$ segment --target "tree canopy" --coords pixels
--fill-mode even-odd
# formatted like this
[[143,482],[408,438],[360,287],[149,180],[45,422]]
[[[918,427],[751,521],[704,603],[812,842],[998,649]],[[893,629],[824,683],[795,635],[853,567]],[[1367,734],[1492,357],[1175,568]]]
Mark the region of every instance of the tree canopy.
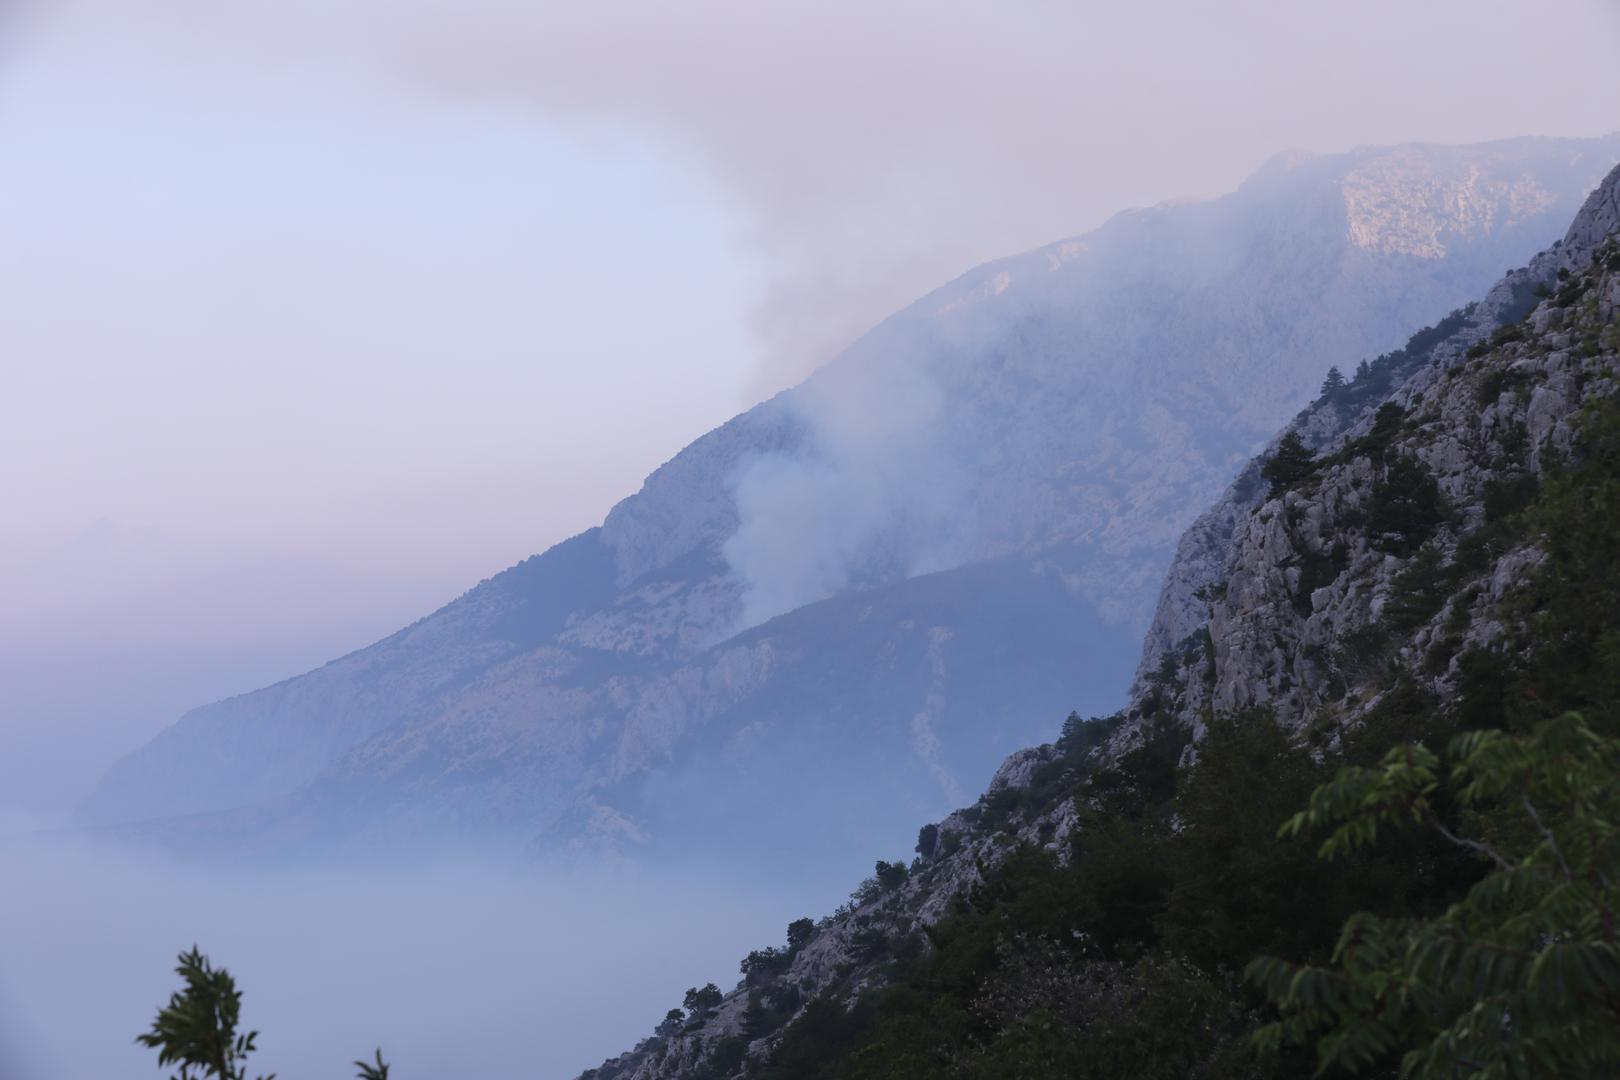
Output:
[[[1264,957],[1249,965],[1249,975],[1282,1011],[1284,1017],[1257,1033],[1262,1046],[1314,1042],[1321,1067],[1361,1071],[1399,1053],[1404,1077],[1484,1080],[1525,1076],[1589,1078],[1620,1076],[1620,753],[1620,742],[1598,736],[1578,713],[1566,713],[1521,736],[1498,730],[1466,732],[1452,740],[1447,755],[1454,763],[1447,776],[1437,755],[1418,744],[1395,747],[1375,768],[1348,768],[1312,795],[1309,807],[1283,825],[1284,836],[1323,826],[1333,827],[1319,853],[1333,859],[1376,842],[1381,831],[1412,825],[1429,829],[1488,864],[1492,870],[1443,914],[1427,919],[1391,919],[1361,912],[1345,922],[1329,966],[1307,966]],[[1438,806],[1447,796],[1469,812],[1470,834],[1455,832]]]

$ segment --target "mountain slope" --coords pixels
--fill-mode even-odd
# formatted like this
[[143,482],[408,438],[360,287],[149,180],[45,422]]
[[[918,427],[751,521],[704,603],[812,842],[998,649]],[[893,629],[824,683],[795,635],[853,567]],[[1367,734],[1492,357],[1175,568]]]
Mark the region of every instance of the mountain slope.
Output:
[[[91,822],[169,819],[157,830],[183,844],[275,852],[477,836],[490,843],[678,855],[684,841],[725,829],[739,858],[775,846],[786,818],[842,821],[823,841],[830,858],[957,804],[1010,749],[1039,739],[1068,707],[1104,712],[1124,698],[1126,671],[1172,548],[1196,508],[1312,393],[1324,369],[1392,346],[1543,246],[1620,150],[1613,139],[1362,150],[1338,157],[1277,159],[1226,198],[1124,213],[1093,234],[977,269],[886,321],[804,384],[749,411],[681,451],[594,529],[499,575],[401,633],[292,681],[197,710],[117,766],[84,807]],[[752,790],[797,813],[737,815]]]
[[1234,973],[1259,952],[1324,957],[1349,913],[1434,914],[1481,875],[1483,859],[1436,837],[1402,836],[1345,864],[1319,861],[1310,844],[1279,843],[1275,830],[1340,763],[1375,763],[1392,744],[1482,726],[1517,730],[1574,707],[1614,734],[1620,727],[1620,263],[1620,168],[1586,202],[1562,242],[1507,278],[1481,303],[1305,409],[1289,430],[1325,433],[1315,460],[1200,520],[1226,539],[1214,557],[1197,541],[1178,575],[1199,576],[1214,561],[1202,619],[1140,679],[1129,708],[1109,720],[1068,724],[1062,740],[1011,756],[979,803],[924,830],[911,871],[883,865],[846,907],[744,963],[744,983],[584,1076],[590,1080],[695,1080],[882,1077],[1119,1076],[1282,1077],[1312,1072],[1309,1059],[1255,1057],[1248,1037],[1262,1020]]

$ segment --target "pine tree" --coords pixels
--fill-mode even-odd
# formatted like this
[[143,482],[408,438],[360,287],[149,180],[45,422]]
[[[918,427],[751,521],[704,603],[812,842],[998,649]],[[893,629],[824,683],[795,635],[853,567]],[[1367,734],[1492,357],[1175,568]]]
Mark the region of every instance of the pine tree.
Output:
[[1060,745],[1066,746],[1073,743],[1081,737],[1085,722],[1076,711],[1071,711],[1063,723],[1059,740]]
[[1315,466],[1315,452],[1306,447],[1297,432],[1290,431],[1281,441],[1276,452],[1262,467],[1262,476],[1270,485],[1267,499],[1275,499],[1292,486],[1309,475]]
[[1344,389],[1346,382],[1340,370],[1335,366],[1331,366],[1321,386],[1320,393],[1322,397],[1331,399],[1335,397]]

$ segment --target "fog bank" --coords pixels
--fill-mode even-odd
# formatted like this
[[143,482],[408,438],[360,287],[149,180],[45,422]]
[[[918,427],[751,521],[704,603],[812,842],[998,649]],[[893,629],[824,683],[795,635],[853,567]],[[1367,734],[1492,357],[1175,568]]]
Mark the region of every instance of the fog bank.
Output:
[[8,844],[0,856],[0,1080],[80,1080],[93,1076],[159,1076],[155,1053],[133,1042],[178,984],[174,955],[194,944],[233,973],[243,991],[243,1024],[262,1033],[249,1075],[276,1073],[285,1080],[353,1075],[352,1061],[380,1045],[399,1080],[485,1076],[567,1077],[635,1043],[696,983],[735,984],[737,960],[751,948],[780,942],[787,922],[807,912],[798,901],[700,881],[618,875],[552,875],[449,859],[402,870],[218,874],[164,860],[76,847]]

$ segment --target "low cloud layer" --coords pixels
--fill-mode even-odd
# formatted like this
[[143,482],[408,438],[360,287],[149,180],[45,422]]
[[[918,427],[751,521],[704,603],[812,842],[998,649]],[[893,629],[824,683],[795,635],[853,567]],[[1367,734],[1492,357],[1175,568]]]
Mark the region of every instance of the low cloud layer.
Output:
[[400,1080],[496,1076],[550,1078],[570,1077],[643,1038],[694,981],[734,985],[737,960],[750,949],[781,941],[787,921],[806,913],[789,900],[696,881],[654,880],[630,875],[560,876],[450,859],[429,860],[405,871],[205,872],[148,855],[9,844],[0,838],[0,1044],[0,1077],[9,1080],[78,1080],[92,1076],[160,1076],[153,1052],[133,1043],[177,985],[173,957],[194,943],[235,975],[244,994],[243,1021],[261,1032],[251,1072],[291,1077],[352,1076],[351,1062],[380,1044]]

